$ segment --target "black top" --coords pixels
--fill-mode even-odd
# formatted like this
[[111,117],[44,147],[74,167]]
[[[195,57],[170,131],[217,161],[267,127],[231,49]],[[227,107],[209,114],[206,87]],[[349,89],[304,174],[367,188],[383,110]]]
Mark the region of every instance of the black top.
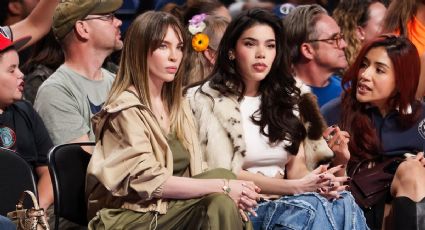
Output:
[[6,108],[2,115],[0,113],[0,146],[15,151],[29,163],[33,167],[47,164],[47,154],[53,144],[43,123],[40,117],[33,108],[29,102],[23,100],[14,103]]

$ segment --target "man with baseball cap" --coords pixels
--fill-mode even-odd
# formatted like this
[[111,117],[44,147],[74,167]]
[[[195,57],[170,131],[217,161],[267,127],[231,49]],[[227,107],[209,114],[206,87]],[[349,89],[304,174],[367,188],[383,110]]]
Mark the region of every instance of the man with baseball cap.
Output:
[[[55,145],[65,143],[87,141],[94,141],[94,136],[91,127],[91,117],[100,110],[112,85],[114,75],[101,67],[106,58],[114,51],[121,49],[123,45],[119,28],[122,22],[114,16],[114,12],[122,6],[122,0],[66,0],[59,3],[54,13],[52,29],[55,36],[60,43],[65,55],[65,62],[40,86],[33,106],[43,119]],[[91,152],[91,148],[85,150]]]

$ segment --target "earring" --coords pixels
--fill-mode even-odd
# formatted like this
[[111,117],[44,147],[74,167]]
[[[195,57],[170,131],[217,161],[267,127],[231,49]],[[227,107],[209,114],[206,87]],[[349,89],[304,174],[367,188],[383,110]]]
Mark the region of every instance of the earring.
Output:
[[228,52],[228,57],[230,61],[233,61],[235,58],[235,56],[233,52],[231,51]]

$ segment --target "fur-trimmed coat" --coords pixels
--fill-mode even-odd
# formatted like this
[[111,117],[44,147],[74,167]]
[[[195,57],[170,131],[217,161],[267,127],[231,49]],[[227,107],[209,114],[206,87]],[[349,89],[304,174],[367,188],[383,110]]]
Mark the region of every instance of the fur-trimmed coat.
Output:
[[209,87],[207,83],[202,86],[203,91],[213,97],[212,98],[202,93],[196,88],[192,88],[188,94],[190,106],[198,123],[198,135],[204,155],[204,159],[207,161],[209,168],[223,168],[231,170],[237,174],[242,167],[243,161],[246,151],[246,147],[243,135],[243,127],[241,121],[240,105],[236,97],[226,97],[217,91]]
[[[243,127],[241,121],[240,105],[235,96],[224,96],[219,92],[209,87],[208,82],[202,86],[202,91],[211,96],[209,97],[196,88],[190,89],[188,93],[189,102],[195,117],[198,123],[199,137],[204,156],[210,168],[225,168],[237,173],[241,170],[244,160],[246,149],[245,140],[243,136]],[[305,107],[299,112],[310,113],[307,117],[300,114],[303,121],[306,127],[308,136],[304,142],[307,165],[310,170],[314,169],[318,163],[328,160],[333,157],[333,153],[329,148],[321,135],[325,128],[324,122],[314,97],[309,91],[301,87],[305,100],[299,104]],[[309,119],[303,119],[305,117]]]

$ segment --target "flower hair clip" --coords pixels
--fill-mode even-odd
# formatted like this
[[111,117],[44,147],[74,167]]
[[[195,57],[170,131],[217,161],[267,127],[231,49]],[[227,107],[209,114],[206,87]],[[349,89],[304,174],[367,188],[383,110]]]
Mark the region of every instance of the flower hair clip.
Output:
[[191,34],[194,35],[192,39],[192,46],[195,51],[200,52],[201,52],[207,49],[209,44],[209,39],[207,35],[203,33],[202,33],[206,27],[206,25],[204,21],[205,20],[207,15],[203,13],[202,14],[194,15],[190,21],[189,19],[189,24],[188,29]]

